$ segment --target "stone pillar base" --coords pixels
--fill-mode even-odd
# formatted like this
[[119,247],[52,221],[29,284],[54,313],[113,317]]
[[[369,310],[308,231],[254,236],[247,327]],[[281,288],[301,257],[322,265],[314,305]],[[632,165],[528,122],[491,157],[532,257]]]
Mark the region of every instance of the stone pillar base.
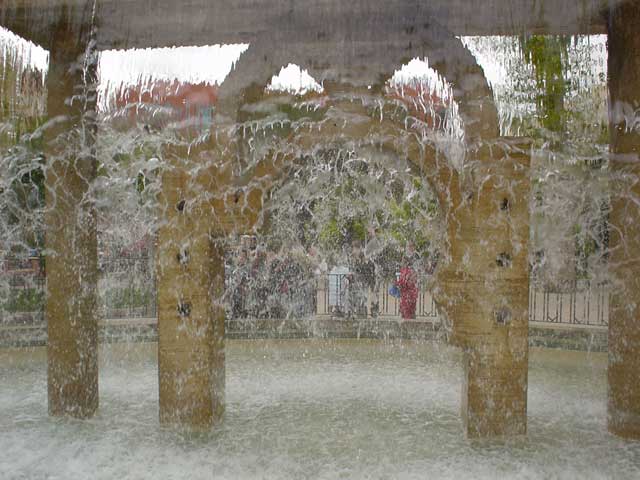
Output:
[[613,434],[624,438],[633,439],[640,439],[640,415],[633,412],[626,412],[615,409],[610,406],[608,410],[608,430]]
[[464,352],[464,377],[462,401],[462,416],[466,432],[469,438],[521,435],[526,434],[527,424],[527,377],[528,366],[527,357],[516,359],[505,352],[494,352],[484,353],[477,349],[469,349]]
[[51,331],[61,328],[59,324],[50,326],[50,334],[47,348],[48,362],[48,411],[51,416],[69,416],[77,418],[89,418],[97,411],[99,404],[98,386],[97,331],[97,321],[95,331],[91,329],[80,335],[74,335],[78,340],[65,340],[58,337],[62,336]]
[[214,363],[214,355],[213,348],[206,349],[185,346],[161,348],[159,352],[160,388],[161,393],[160,402],[160,424],[175,425],[187,427],[191,430],[208,430],[222,415],[224,410],[223,399],[219,397],[219,391],[216,387],[218,376]]
[[[625,303],[633,300],[618,293],[612,298],[611,307],[613,315],[610,317],[609,334],[608,396],[608,428],[610,432],[621,437],[640,440],[640,347],[640,332],[634,321],[635,311],[630,315]],[[628,315],[632,318],[624,318]]]

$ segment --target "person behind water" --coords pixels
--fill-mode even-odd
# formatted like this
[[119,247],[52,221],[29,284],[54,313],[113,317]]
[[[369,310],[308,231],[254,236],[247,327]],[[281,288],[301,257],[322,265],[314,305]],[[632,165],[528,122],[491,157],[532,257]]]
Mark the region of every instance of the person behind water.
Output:
[[403,259],[397,284],[400,290],[400,312],[402,319],[414,319],[415,317],[418,292],[416,271],[412,268],[410,260],[406,255]]

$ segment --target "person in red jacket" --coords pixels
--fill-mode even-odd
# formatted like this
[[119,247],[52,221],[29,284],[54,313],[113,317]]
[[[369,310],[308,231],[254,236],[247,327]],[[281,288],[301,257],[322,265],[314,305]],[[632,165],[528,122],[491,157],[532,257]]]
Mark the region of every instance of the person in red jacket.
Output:
[[397,283],[400,290],[400,311],[402,319],[411,319],[415,318],[417,298],[418,294],[417,279],[417,275],[415,271],[411,266],[407,258],[405,258],[400,273]]

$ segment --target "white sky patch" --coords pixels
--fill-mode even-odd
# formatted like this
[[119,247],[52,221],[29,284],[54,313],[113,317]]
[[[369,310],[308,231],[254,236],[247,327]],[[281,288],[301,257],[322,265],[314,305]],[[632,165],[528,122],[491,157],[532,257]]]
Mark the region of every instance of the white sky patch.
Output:
[[[472,53],[483,70],[488,82],[492,87],[503,88],[508,87],[513,81],[511,64],[515,61],[524,62],[515,44],[517,37],[489,36],[473,37],[459,37],[463,43]],[[575,38],[575,48],[570,48],[568,62],[567,74],[571,76],[577,71],[578,75],[582,74],[584,81],[592,83],[598,82],[598,78],[606,78],[607,68],[607,34],[580,36]],[[585,61],[579,54],[580,47],[588,47],[590,50],[588,59],[591,75],[585,77],[584,72],[586,65],[582,65],[582,72],[580,68],[580,60]],[[507,42],[514,45],[507,47],[502,45]],[[529,68],[530,73],[533,74],[533,69]]]
[[[456,167],[462,165],[464,158],[463,150],[464,134],[464,124],[459,113],[459,107],[453,96],[452,86],[435,70],[429,66],[428,59],[414,58],[395,72],[389,81],[389,86],[404,96],[404,87],[417,90],[418,95],[414,99],[414,106],[434,122],[432,134],[439,137],[443,149],[447,151],[450,159]],[[440,118],[440,122],[435,120]]]
[[578,88],[587,88],[594,85],[601,84],[607,81],[608,69],[608,61],[607,38],[606,34],[577,36],[574,40],[574,45],[569,51],[569,56],[565,73],[568,81],[578,85]]
[[507,65],[513,58],[515,54],[515,50],[509,50],[502,48],[495,48],[491,41],[498,41],[502,38],[490,37],[460,37],[463,44],[472,54],[475,58],[478,65],[482,68],[487,81],[492,88],[498,86],[507,85],[509,80],[508,75]]
[[[536,111],[535,96],[537,91],[533,66],[527,63],[523,57],[517,37],[501,36],[464,36],[459,38],[467,49],[471,52],[482,69],[493,92],[499,116],[501,135],[519,135],[520,131],[512,130],[513,119],[535,115]],[[606,86],[607,66],[607,36],[603,35],[575,36],[563,61],[564,74],[568,84],[565,101],[578,96],[592,96],[595,86]]]
[[27,40],[0,26],[0,49],[1,55],[5,62],[8,57],[13,57],[19,60],[22,71],[30,69],[40,71],[42,74],[43,81],[48,70],[49,60],[49,52],[41,47]]
[[225,45],[174,47],[150,49],[108,50],[100,52],[98,100],[101,109],[106,109],[120,91],[129,87],[146,87],[156,81],[175,82],[190,84],[220,85],[231,71],[242,54],[249,48],[249,44],[230,44]]
[[291,63],[286,67],[282,68],[278,75],[273,76],[270,83],[267,87],[267,91],[276,91],[285,92],[302,95],[312,91],[319,93],[323,91],[323,87],[309,74],[307,70],[303,70],[297,65]]
[[434,69],[429,66],[428,59],[423,59],[415,58],[395,72],[390,81],[391,86],[397,88],[404,86],[410,86],[414,87],[418,84],[423,87],[428,87],[430,93],[434,94],[444,102],[452,101],[452,91],[451,87]]

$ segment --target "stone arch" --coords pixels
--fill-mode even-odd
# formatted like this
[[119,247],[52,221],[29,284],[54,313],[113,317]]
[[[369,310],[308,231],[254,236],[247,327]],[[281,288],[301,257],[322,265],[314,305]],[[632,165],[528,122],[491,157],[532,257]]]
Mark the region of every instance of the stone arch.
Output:
[[[526,429],[528,298],[528,155],[526,142],[498,138],[497,114],[484,75],[462,43],[450,34],[430,25],[423,27],[427,33],[422,37],[413,31],[388,29],[385,23],[374,24],[387,34],[382,42],[376,33],[356,31],[353,38],[333,39],[330,43],[318,37],[297,33],[299,43],[289,46],[276,40],[296,40],[285,31],[271,35],[246,53],[220,90],[216,137],[189,149],[189,157],[215,148],[221,168],[211,176],[220,187],[212,209],[222,231],[252,228],[261,212],[264,190],[284,173],[286,164],[304,147],[323,139],[339,138],[368,139],[372,131],[387,134],[378,145],[398,152],[419,166],[436,193],[445,212],[450,253],[448,265],[440,270],[436,300],[441,310],[452,322],[452,341],[464,348],[465,378],[462,404],[467,433],[472,436],[523,433]],[[433,146],[427,146],[417,138],[399,135],[405,129],[391,121],[372,122],[364,101],[350,103],[351,112],[369,119],[365,122],[323,122],[306,132],[298,130],[295,136],[286,138],[287,149],[274,156],[266,155],[240,176],[232,173],[233,156],[242,157],[243,128],[237,128],[246,118],[241,106],[260,101],[269,80],[281,67],[294,63],[308,70],[339,103],[341,94],[358,92],[362,100],[379,94],[395,70],[414,57],[430,58],[435,69],[454,86],[453,93],[463,116],[468,117],[465,126],[466,155],[469,160],[461,170],[454,169]]]
[[[402,25],[379,18],[366,29],[355,28],[353,34],[328,40],[318,32],[304,31],[274,30],[249,47],[220,88],[219,95],[220,121],[233,123],[242,120],[241,106],[256,101],[264,97],[264,90],[273,76],[290,63],[298,65],[333,93],[347,90],[360,93],[364,96],[382,93],[385,85],[397,69],[413,58],[428,58],[431,67],[452,85],[454,101],[458,103],[465,130],[465,144],[469,147],[477,146],[484,140],[494,141],[499,135],[498,116],[491,90],[483,71],[471,53],[456,36],[432,20],[424,21],[420,27]],[[469,186],[462,186],[460,172],[452,168],[433,150],[426,156],[415,144],[412,148],[412,161],[426,171],[434,172],[438,182],[431,182],[447,217],[456,211],[461,202],[461,190],[470,190]]]
[[496,138],[499,133],[497,110],[493,101],[492,92],[483,71],[471,53],[456,36],[433,21],[425,21],[418,30],[413,26],[403,28],[380,19],[368,24],[368,28],[345,38],[334,38],[329,41],[317,34],[315,39],[312,31],[278,31],[264,35],[243,54],[234,69],[220,87],[219,102],[223,113],[235,120],[240,104],[259,97],[273,75],[291,62],[305,69],[320,83],[333,85],[345,84],[354,89],[380,91],[396,69],[413,58],[428,58],[431,67],[453,86],[454,101],[460,105],[460,113],[464,121],[467,143],[472,144],[483,138]]
[[[431,67],[452,85],[454,101],[458,103],[464,123],[466,145],[476,145],[484,139],[495,139],[498,135],[498,117],[491,90],[482,69],[460,39],[431,19],[422,22],[421,26],[398,24],[397,19],[376,19],[365,29],[352,26],[352,31],[328,40],[320,32],[298,30],[274,29],[250,46],[219,89],[219,117],[222,122],[242,121],[241,105],[256,101],[263,97],[264,90],[273,76],[290,63],[298,65],[332,92],[346,89],[367,95],[381,93],[386,83],[397,69],[413,58],[428,58]],[[453,184],[460,182],[460,174],[438,159],[433,150],[427,157],[430,165],[422,169],[436,171],[440,181],[432,185],[437,192],[442,207],[449,212],[456,210],[461,198],[454,192],[463,188]],[[424,159],[413,158],[414,163],[425,164]]]
[[[458,204],[459,190],[457,173],[451,169],[444,154],[439,153],[433,145],[421,143],[418,136],[404,128],[403,124],[391,119],[386,119],[381,122],[372,116],[366,105],[355,102],[349,106],[349,114],[367,120],[352,124],[339,125],[331,121],[311,123],[304,129],[283,139],[284,149],[275,153],[273,149],[268,150],[266,155],[255,161],[250,172],[237,186],[240,193],[238,209],[233,212],[233,217],[241,222],[241,228],[247,232],[252,231],[259,222],[267,192],[286,182],[287,168],[298,158],[314,152],[314,146],[319,144],[332,145],[354,150],[366,148],[373,148],[402,158],[408,162],[436,194],[443,213],[443,219],[452,209],[442,207],[453,203]],[[328,105],[336,105],[331,100]]]
[[[397,69],[413,58],[428,58],[431,67],[452,85],[454,101],[458,102],[460,114],[464,119],[465,141],[468,146],[478,145],[485,139],[495,140],[498,135],[498,117],[491,90],[482,70],[473,56],[460,40],[433,21],[424,22],[418,29],[399,26],[381,19],[365,30],[357,29],[351,38],[333,38],[330,42],[311,32],[304,33],[276,30],[251,46],[220,88],[220,110],[223,121],[242,121],[241,105],[261,100],[272,76],[289,63],[294,63],[305,69],[331,93],[348,91],[361,93],[364,97],[382,94],[386,83]],[[406,158],[429,174],[429,183],[436,192],[447,223],[452,226],[460,226],[460,220],[453,218],[471,188],[462,184],[462,173],[451,167],[435,149],[426,150],[417,142],[408,142],[404,138],[404,145],[392,145],[394,151],[405,150]],[[254,204],[258,199],[255,192],[247,215],[237,215],[245,218],[251,228],[262,207]],[[272,174],[265,165],[258,165],[255,170],[261,170],[264,177]],[[453,234],[448,237],[455,242],[459,237]],[[347,40],[353,48],[343,48]],[[383,39],[379,32],[387,34]]]
[[[305,69],[331,93],[357,92],[365,96],[381,95],[387,82],[401,65],[414,58],[428,58],[432,67],[453,86],[454,101],[458,102],[464,120],[466,144],[473,160],[469,171],[461,172],[453,168],[435,148],[428,148],[413,139],[402,138],[397,134],[401,129],[394,128],[389,122],[374,127],[379,130],[394,130],[384,147],[401,154],[427,174],[427,181],[436,193],[448,227],[447,244],[452,253],[448,269],[443,269],[446,276],[450,278],[448,292],[441,292],[439,303],[446,312],[454,302],[459,285],[460,267],[470,239],[461,238],[458,229],[469,220],[462,212],[474,209],[474,194],[473,177],[478,177],[480,171],[491,167],[484,161],[492,159],[491,148],[480,148],[483,141],[495,142],[498,136],[498,117],[490,88],[481,68],[460,40],[434,22],[424,23],[420,31],[398,28],[379,20],[369,30],[356,32],[349,40],[354,45],[352,49],[341,48],[341,38],[328,41],[286,31],[272,34],[250,47],[220,89],[220,104],[229,121],[242,121],[241,105],[259,101],[265,95],[264,90],[272,76],[289,63],[294,63]],[[245,227],[252,229],[262,209],[262,196],[246,184],[242,186],[244,198],[240,204],[247,207],[233,216],[242,219]],[[278,172],[286,163],[284,157],[270,166],[263,162],[255,166],[254,176],[244,181],[257,183],[257,188],[265,190],[265,182],[277,181]],[[362,125],[340,128],[341,133],[363,139]],[[476,336],[477,330],[462,328],[464,332],[456,342],[464,345],[467,335]],[[330,135],[331,125],[322,125],[322,135]],[[381,41],[378,31],[383,31],[388,35]],[[354,130],[347,134],[344,129]]]
[[[331,122],[325,122],[318,125],[312,124],[305,130],[285,139],[288,144],[289,149],[276,155],[272,150],[263,158],[256,162],[252,174],[243,186],[242,205],[246,208],[236,214],[245,221],[243,228],[250,232],[261,223],[260,215],[263,210],[269,191],[286,184],[288,168],[299,158],[315,153],[317,145],[326,145],[358,152],[374,149],[383,154],[392,155],[404,160],[410,165],[413,172],[425,181],[436,195],[440,204],[446,200],[442,192],[456,190],[450,185],[444,185],[443,181],[451,182],[454,177],[443,172],[449,170],[444,155],[439,155],[435,148],[429,145],[420,144],[418,138],[405,130],[399,123],[389,120],[379,122],[374,118],[368,117],[368,124],[360,123],[356,125],[336,125]],[[355,115],[355,110],[359,110],[362,118],[368,114],[366,107],[361,105],[354,105],[350,113]],[[384,138],[381,142],[375,138]],[[438,166],[434,171],[433,166]]]

